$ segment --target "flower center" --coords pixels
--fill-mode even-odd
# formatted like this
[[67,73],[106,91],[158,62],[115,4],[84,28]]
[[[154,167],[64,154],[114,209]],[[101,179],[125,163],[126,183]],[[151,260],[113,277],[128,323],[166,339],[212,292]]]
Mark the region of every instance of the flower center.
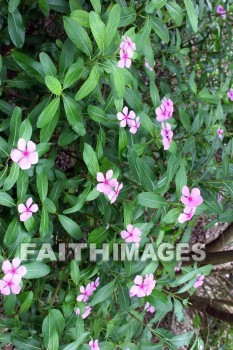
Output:
[[11,271],[12,274],[15,274],[16,273],[16,269],[14,267]]
[[125,59],[129,58],[128,57],[127,53],[125,53],[123,57]]
[[29,154],[29,153],[26,149],[23,153],[23,154],[26,158]]
[[107,181],[106,179],[104,182],[105,185],[108,185],[109,183],[108,179]]
[[143,289],[144,288],[144,284],[141,284],[140,287],[140,289]]
[[189,196],[188,199],[189,202],[193,202],[191,201],[193,200],[191,196]]
[[130,231],[129,236],[132,237],[133,235],[132,231],[131,233]]
[[30,207],[26,208],[26,211],[27,213],[30,212]]
[[187,216],[190,220],[191,216],[191,213],[190,213],[188,214],[187,215]]
[[10,280],[8,283],[7,281],[7,286],[10,287],[12,286],[12,282]]

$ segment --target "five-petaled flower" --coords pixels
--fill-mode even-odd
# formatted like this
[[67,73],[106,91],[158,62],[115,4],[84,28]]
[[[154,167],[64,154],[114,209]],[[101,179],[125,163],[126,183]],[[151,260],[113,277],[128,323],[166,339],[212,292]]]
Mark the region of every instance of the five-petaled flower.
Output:
[[18,205],[18,211],[20,214],[20,221],[24,222],[28,220],[32,215],[38,211],[38,205],[36,204],[32,204],[33,201],[32,198],[29,198],[26,203],[26,206],[22,203]]
[[8,276],[9,276],[13,283],[18,284],[21,282],[22,276],[24,276],[27,272],[27,271],[25,266],[20,266],[21,261],[20,260],[19,258],[15,258],[12,260],[12,264],[9,260],[4,261],[2,265],[2,269],[5,275]]
[[143,281],[143,277],[139,275],[136,276],[134,280],[134,284],[131,288],[129,293],[131,298],[132,297],[136,296],[139,297],[144,297],[150,295],[155,287],[156,283],[153,274],[146,274],[145,278]]
[[198,206],[203,203],[203,199],[198,188],[193,188],[191,192],[191,194],[189,189],[187,186],[183,186],[182,191],[182,195],[181,199],[182,203],[186,206],[190,208],[193,208]]
[[173,101],[171,99],[167,99],[165,96],[162,100],[160,107],[157,107],[155,111],[156,115],[156,119],[158,122],[162,122],[172,117],[172,116],[174,109]]
[[83,302],[87,302],[89,298],[93,293],[93,289],[91,284],[89,283],[86,287],[86,288],[83,286],[80,287],[80,293],[82,294],[78,295],[78,296],[76,300],[80,302],[83,301]]
[[198,274],[196,282],[194,284],[194,288],[198,288],[202,286],[204,282],[205,276],[200,274]]
[[223,138],[224,129],[222,129],[218,128],[217,130],[217,134],[220,140],[224,139]]
[[144,309],[144,310],[148,312],[153,313],[155,312],[155,308],[148,303],[150,302],[146,302]]
[[82,314],[80,308],[77,308],[76,310],[76,314],[77,316],[81,316],[83,320],[84,319],[87,318],[91,312],[92,308],[90,306],[86,306],[85,309],[85,310]]
[[4,276],[2,280],[0,280],[0,292],[4,295],[8,295],[12,293],[13,294],[19,294],[21,290],[21,288],[19,284],[13,282],[10,275],[8,274]]
[[98,180],[99,184],[97,184],[97,190],[100,192],[106,194],[104,195],[109,195],[116,186],[117,185],[117,181],[116,179],[112,179],[113,174],[113,170],[108,170],[105,176],[104,175],[103,173],[99,172],[97,174],[97,182]]
[[183,213],[180,214],[178,218],[179,223],[183,223],[192,219],[193,215],[195,214],[196,208],[196,207],[191,208],[189,207],[185,207]]
[[32,164],[34,164],[38,163],[38,154],[36,151],[36,145],[34,142],[30,141],[26,143],[25,139],[19,138],[17,146],[19,148],[11,150],[10,156],[13,161],[18,163],[20,168],[23,170],[29,169],[30,168]]
[[120,122],[120,126],[122,127],[126,127],[127,124],[130,128],[132,124],[132,121],[135,117],[136,116],[134,111],[131,110],[129,113],[128,107],[124,107],[122,112],[118,112],[117,114],[117,118]]
[[226,17],[226,10],[224,9],[222,5],[219,5],[217,8],[216,12],[223,18],[225,19]]
[[233,89],[230,89],[227,93],[227,95],[232,102],[233,100]]
[[135,134],[138,130],[140,126],[140,118],[138,117],[137,116],[136,120],[132,120],[130,130],[129,129],[130,133]]
[[132,226],[134,225],[129,224],[128,226],[127,224],[127,231],[125,230],[121,231],[121,237],[124,239],[126,243],[136,243],[136,246],[139,246],[139,242],[141,241],[141,236],[142,232],[139,228]]
[[99,343],[98,345],[98,340],[94,340],[92,339],[89,343],[90,349],[93,350],[100,350]]
[[131,37],[125,36],[123,36],[123,40],[124,40],[120,45],[120,49],[128,53],[133,55],[133,54],[136,49],[136,44],[134,43],[133,42],[130,38]]
[[131,59],[133,56],[134,52],[136,49],[136,44],[132,42],[132,40],[128,37],[123,36],[124,41],[120,43],[120,59],[118,62],[118,67],[121,68],[125,68],[123,67],[130,68],[132,62]]
[[172,140],[173,135],[173,131],[171,129],[171,125],[168,123],[163,123],[162,121],[162,126],[161,135],[163,138],[163,142],[164,150],[168,150],[170,146],[170,144]]
[[117,183],[116,188],[115,186],[114,190],[112,190],[108,196],[109,199],[111,204],[113,204],[116,200],[120,192],[123,187],[123,183]]

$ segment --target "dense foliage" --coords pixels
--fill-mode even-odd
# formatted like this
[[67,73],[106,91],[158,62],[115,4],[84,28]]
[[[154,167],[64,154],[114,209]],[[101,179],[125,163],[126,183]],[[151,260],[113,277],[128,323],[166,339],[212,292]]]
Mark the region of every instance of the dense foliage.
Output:
[[[0,288],[3,305],[3,315],[0,321],[0,347],[13,343],[17,349],[59,349],[144,350],[177,349],[185,345],[194,350],[204,348],[198,316],[194,321],[195,330],[178,335],[162,328],[159,322],[173,309],[179,322],[184,319],[183,310],[188,304],[188,298],[204,283],[204,277],[210,273],[211,265],[200,265],[194,261],[181,265],[179,257],[128,260],[113,258],[114,244],[126,243],[130,250],[135,243],[142,255],[150,242],[155,252],[162,243],[169,243],[175,250],[177,242],[188,243],[197,218],[203,214],[213,218],[209,225],[232,222],[233,174],[232,158],[233,150],[231,117],[233,112],[232,67],[232,4],[217,1],[123,0],[41,0],[35,1],[5,0],[0,2],[0,83],[0,261],[2,265]],[[88,247],[92,244],[101,249],[103,244],[109,243],[109,260],[98,256],[97,261],[91,261]],[[87,244],[79,260],[68,246],[68,242]],[[23,243],[34,243],[29,259],[22,252]],[[47,249],[38,259],[39,250],[42,245]]]

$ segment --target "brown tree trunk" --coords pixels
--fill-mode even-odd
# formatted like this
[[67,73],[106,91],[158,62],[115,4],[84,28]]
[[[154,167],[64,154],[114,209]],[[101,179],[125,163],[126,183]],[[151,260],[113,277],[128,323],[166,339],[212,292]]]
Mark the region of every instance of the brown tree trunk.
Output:
[[205,265],[209,264],[216,265],[225,263],[229,262],[233,262],[233,250],[229,250],[227,251],[211,252],[207,252],[205,260],[204,260],[198,263],[201,265]]
[[206,252],[215,252],[222,251],[224,247],[232,242],[233,242],[233,223],[226,228],[222,234],[213,241],[210,243],[206,245]]

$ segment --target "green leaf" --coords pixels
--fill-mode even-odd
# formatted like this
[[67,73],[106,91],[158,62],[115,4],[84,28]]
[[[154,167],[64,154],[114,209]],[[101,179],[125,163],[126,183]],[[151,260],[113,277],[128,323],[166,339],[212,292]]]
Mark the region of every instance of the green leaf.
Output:
[[190,332],[183,333],[173,337],[169,340],[171,341],[173,345],[177,346],[179,349],[182,345],[183,348],[184,346],[188,347],[193,337],[194,333],[193,331],[188,331]]
[[55,115],[60,105],[60,97],[57,97],[51,101],[48,105],[42,112],[39,116],[37,123],[37,127],[40,128],[42,128],[49,124]]
[[178,199],[182,198],[181,197],[181,193],[182,189],[183,186],[187,185],[187,177],[185,169],[185,162],[183,159],[180,163],[180,167],[177,173],[175,178],[176,186],[176,190]]
[[33,301],[33,293],[34,292],[30,291],[26,293],[26,298],[25,298],[23,303],[20,308],[19,313],[22,314],[26,312],[31,306]]
[[152,14],[156,9],[160,9],[161,8],[166,4],[167,0],[152,0],[146,5],[145,10],[146,12]]
[[112,297],[115,287],[115,280],[113,280],[113,281],[107,284],[103,287],[97,291],[89,305],[93,307],[94,306],[104,301],[110,297],[111,295]]
[[137,51],[141,51],[144,47],[146,42],[150,35],[151,29],[151,21],[147,18],[145,25],[143,27],[138,33],[136,37],[136,39]]
[[74,45],[70,39],[68,38],[64,43],[62,47],[62,49],[59,61],[59,73],[63,78],[68,68],[72,65],[74,57],[74,53],[76,49]]
[[91,92],[92,92],[97,85],[99,80],[99,68],[97,64],[92,68],[92,69],[88,78],[84,83],[77,93],[74,99],[78,101],[81,100],[85,97]]
[[16,242],[20,233],[21,228],[20,223],[17,217],[14,217],[10,224],[8,226],[6,233],[4,237],[4,242],[5,246],[9,246]]
[[38,193],[41,201],[43,203],[47,196],[48,190],[48,178],[43,167],[38,166],[36,170],[37,174],[36,177],[36,181]]
[[15,206],[14,200],[8,193],[0,191],[0,205],[5,206],[11,208]]
[[56,331],[56,332],[59,338],[62,334],[65,327],[65,320],[62,314],[59,310],[53,309],[49,311],[48,315],[44,320],[42,324],[42,333],[45,347],[48,349],[52,350],[52,348],[48,347],[52,337],[53,332]]
[[177,26],[181,26],[183,22],[183,17],[184,17],[182,9],[175,1],[171,1],[173,2],[169,2],[166,4],[166,8],[170,15],[177,25]]
[[153,17],[153,19],[151,19],[152,23],[152,27],[155,32],[163,42],[168,43],[169,41],[169,33],[167,28],[160,18],[156,17]]
[[146,298],[149,303],[155,308],[156,312],[154,321],[160,321],[167,313],[171,311],[173,306],[171,301],[170,296],[166,296],[164,293],[157,289],[155,289],[152,293],[151,295]]
[[180,213],[180,209],[179,208],[175,208],[171,210],[165,215],[164,219],[163,217],[163,222],[167,224],[175,223],[177,220]]
[[89,186],[78,196],[76,204],[72,207],[63,211],[64,214],[69,214],[74,213],[80,210],[83,206],[86,200],[88,194],[89,194],[91,187],[90,183]]
[[0,157],[3,158],[8,157],[10,152],[10,148],[7,142],[0,136]]
[[190,23],[194,32],[197,33],[198,29],[198,17],[193,3],[192,0],[184,0],[184,2],[187,12]]
[[19,138],[19,129],[22,122],[22,112],[21,108],[17,107],[15,107],[12,114],[10,124],[10,133],[8,141],[8,144],[11,146],[16,146],[17,142]]
[[35,77],[40,83],[44,83],[44,72],[42,67],[40,63],[25,55],[19,52],[15,51],[13,51],[11,55],[17,64],[31,76]]
[[145,193],[140,193],[137,197],[138,204],[144,207],[153,208],[160,208],[166,205],[167,204],[166,200],[162,197],[158,195],[148,192],[143,192]]
[[58,218],[61,224],[67,233],[76,240],[78,240],[82,238],[83,236],[83,234],[80,228],[77,224],[77,223],[72,220],[68,217],[64,215],[60,215],[59,213]]
[[53,62],[49,56],[46,53],[42,52],[39,55],[41,64],[42,64],[43,69],[45,76],[51,76],[56,77],[57,71],[55,66]]
[[65,89],[71,86],[75,83],[76,83],[83,70],[84,64],[84,62],[82,58],[79,58],[77,62],[71,65],[71,66],[68,70],[65,76],[63,87],[63,89]]
[[122,312],[124,313],[129,311],[129,306],[130,300],[129,295],[129,291],[128,287],[125,286],[120,283],[118,285],[118,301]]
[[40,225],[39,229],[40,237],[44,237],[48,232],[49,228],[49,215],[47,210],[44,206],[42,209],[41,216]]
[[96,178],[97,174],[99,171],[99,166],[98,162],[97,157],[94,150],[93,149],[89,144],[85,143],[84,145],[83,158],[84,161],[88,169],[88,170],[93,177]]
[[123,27],[127,26],[135,21],[136,17],[136,11],[134,7],[121,7],[121,15],[119,27]]
[[146,162],[142,159],[138,157],[137,156],[136,161],[137,167],[138,169],[142,184],[145,189],[149,191],[154,192],[155,188],[156,178],[153,171],[152,170]]
[[20,0],[9,0],[8,7],[8,9],[9,13],[13,13],[17,8],[20,3]]
[[15,347],[17,347],[18,350],[26,350],[24,349],[33,350],[42,350],[41,343],[37,340],[31,337],[30,337],[26,339],[19,336],[12,335],[11,338],[10,338]]
[[109,14],[109,16],[107,26],[107,41],[108,45],[110,45],[116,33],[117,33],[117,29],[120,23],[120,17],[121,9],[119,5],[117,4],[115,4],[112,8]]
[[114,86],[118,97],[121,99],[122,98],[124,98],[125,94],[125,79],[124,70],[118,67],[117,62],[112,60],[108,60],[103,63],[104,64],[106,64],[110,69],[110,71],[113,77]]
[[17,180],[19,175],[19,166],[16,162],[12,164],[9,175],[8,176],[5,180],[4,182],[3,191],[8,191],[13,187]]
[[54,116],[50,119],[49,123],[45,125],[45,126],[41,128],[40,135],[40,142],[45,143],[47,143],[50,139],[51,138],[56,127],[58,123],[60,114],[60,108],[58,108]]
[[38,0],[38,3],[41,10],[46,17],[49,16],[50,10],[50,8],[47,0]]
[[86,55],[90,56],[93,50],[91,41],[88,35],[81,25],[74,20],[68,17],[63,17],[65,30],[68,36],[72,41],[75,45],[78,48],[86,54]]
[[80,345],[82,345],[85,341],[89,335],[89,333],[85,332],[87,333],[83,333],[78,337],[79,339],[74,342],[71,343],[63,348],[63,350],[78,350],[80,349]]
[[58,96],[60,96],[62,92],[62,87],[60,82],[53,76],[46,76],[45,79],[45,83],[49,90],[54,94]]
[[107,33],[105,27],[105,25],[100,18],[100,16],[96,13],[92,11],[91,11],[89,15],[89,21],[91,30],[97,44],[100,51],[101,52],[104,54],[107,44]]
[[90,0],[90,1],[95,12],[99,14],[101,13],[101,1],[99,0]]
[[71,271],[70,273],[72,280],[76,286],[79,284],[80,276],[79,265],[77,261],[73,260],[72,260],[70,264],[70,271]]
[[50,335],[47,347],[47,350],[58,350],[59,346],[59,338],[58,334],[55,329],[53,329],[51,334]]
[[30,120],[30,119],[28,116],[21,124],[20,126],[19,133],[18,137],[21,138],[22,138],[27,142],[31,139],[32,131],[32,126]]
[[48,198],[46,198],[43,204],[44,208],[50,213],[55,214],[56,212],[56,207],[54,203]]
[[67,119],[69,123],[73,129],[78,135],[83,136],[86,134],[86,131],[83,120],[80,110],[80,108],[74,100],[70,97],[66,95],[67,96],[63,96],[63,99],[64,107]]
[[91,232],[88,237],[88,241],[89,243],[93,243],[100,244],[104,242],[108,236],[109,233],[105,226],[100,226]]
[[81,26],[85,27],[90,28],[89,19],[89,13],[87,11],[81,10],[75,10],[71,12],[70,17],[71,18],[79,23]]
[[11,39],[14,44],[17,48],[21,48],[23,46],[25,39],[25,30],[23,24],[21,15],[17,9],[13,12],[8,14],[8,31]]
[[24,264],[27,270],[26,276],[25,274],[24,278],[29,279],[35,279],[43,277],[49,274],[50,272],[50,267],[47,265],[41,262],[35,262],[31,263]]

